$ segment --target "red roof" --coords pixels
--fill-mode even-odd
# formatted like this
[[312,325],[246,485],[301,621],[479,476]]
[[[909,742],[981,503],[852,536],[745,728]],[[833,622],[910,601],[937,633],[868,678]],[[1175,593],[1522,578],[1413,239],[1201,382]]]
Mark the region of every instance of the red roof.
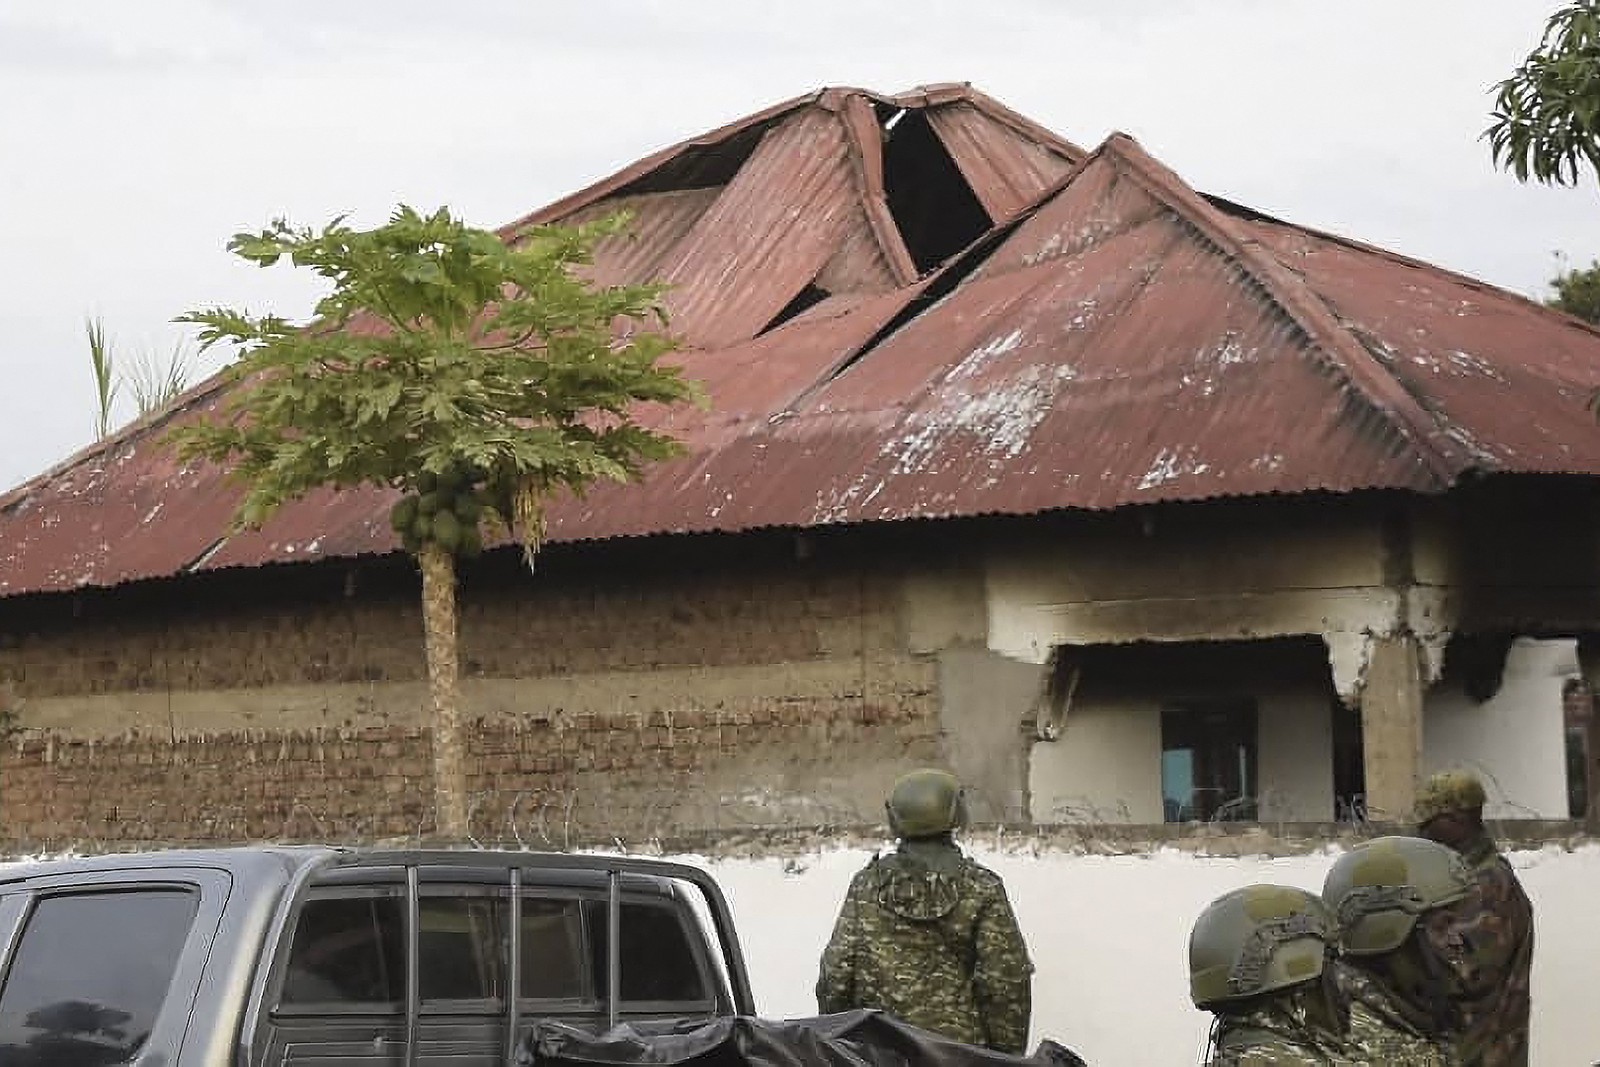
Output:
[[[687,443],[687,456],[652,469],[641,485],[604,485],[550,509],[551,540],[1081,509],[1230,496],[1372,489],[1443,492],[1469,471],[1600,474],[1600,429],[1585,402],[1600,383],[1600,333],[1540,305],[1444,270],[1263,216],[1196,192],[1122,134],[1085,153],[965,86],[938,86],[888,98],[858,90],[822,90],[661,152],[518,223],[586,218],[624,206],[635,213],[634,231],[601,247],[593,272],[608,281],[660,278],[673,283],[674,322],[693,347],[675,356],[710,392],[711,409],[650,413]],[[327,493],[287,506],[259,533],[228,536],[226,525],[241,492],[211,466],[178,467],[157,442],[166,425],[212,411],[222,398],[216,381],[0,499],[0,596],[107,584],[227,567],[395,551],[383,491]]]

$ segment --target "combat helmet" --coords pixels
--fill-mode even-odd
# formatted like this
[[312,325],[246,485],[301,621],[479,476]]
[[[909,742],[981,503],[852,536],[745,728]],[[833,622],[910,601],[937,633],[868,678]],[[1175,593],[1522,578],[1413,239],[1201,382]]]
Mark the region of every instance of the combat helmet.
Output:
[[1364,842],[1341,856],[1331,868],[1324,883],[1323,898],[1338,920],[1342,952],[1353,955],[1373,955],[1391,952],[1403,943],[1423,913],[1459,901],[1471,891],[1474,881],[1458,854],[1449,847],[1424,838],[1403,836],[1387,836]]
[[1488,800],[1482,783],[1476,775],[1464,770],[1448,770],[1431,775],[1419,788],[1414,810],[1414,821],[1421,827],[1440,815],[1455,812],[1480,812]]
[[1320,977],[1337,934],[1333,915],[1316,895],[1294,887],[1260,884],[1232,891],[1212,902],[1195,921],[1189,944],[1191,998],[1196,1007],[1206,1009],[1291,987]]
[[941,770],[924,768],[908,772],[895,782],[885,806],[890,829],[896,837],[907,839],[933,837],[956,829],[966,824],[967,814],[962,787],[956,776]]

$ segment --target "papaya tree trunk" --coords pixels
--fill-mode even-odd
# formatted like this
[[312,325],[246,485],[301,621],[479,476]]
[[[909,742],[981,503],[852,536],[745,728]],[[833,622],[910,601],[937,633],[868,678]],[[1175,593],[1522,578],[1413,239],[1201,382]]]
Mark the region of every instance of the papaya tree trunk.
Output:
[[437,545],[427,542],[417,554],[422,576],[423,617],[429,685],[432,704],[432,744],[437,834],[461,841],[469,836],[466,757],[459,705],[455,556]]

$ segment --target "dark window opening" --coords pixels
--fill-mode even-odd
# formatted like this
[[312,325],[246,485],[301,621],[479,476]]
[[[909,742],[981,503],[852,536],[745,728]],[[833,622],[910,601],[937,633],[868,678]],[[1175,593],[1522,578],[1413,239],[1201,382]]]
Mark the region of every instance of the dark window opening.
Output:
[[907,109],[889,120],[884,127],[884,177],[888,206],[917,269],[924,273],[967,246],[992,227],[993,222],[933,129],[924,111]]
[[[290,1007],[399,1013],[405,996],[405,925],[403,899],[398,895],[313,897],[304,904],[291,946],[281,1002]],[[504,896],[435,894],[422,896],[418,910],[419,990],[423,1003],[458,1002],[455,1011],[467,1010],[459,1002],[499,1002],[506,993],[505,966],[509,947],[508,901]],[[604,1003],[607,959],[607,901],[524,897],[521,907],[520,994],[523,999]],[[676,911],[665,906],[624,902],[621,912],[620,986],[622,1002],[702,1002],[710,997],[695,948]]]
[[1257,773],[1258,751],[1257,709],[1253,700],[1188,701],[1162,710],[1162,785],[1164,816],[1167,822],[1206,821],[1248,821],[1257,818]]
[[[622,943],[619,981],[621,1001],[664,1002],[703,1001],[707,994],[694,951],[677,914],[669,908],[647,905],[623,905],[620,918]],[[591,931],[592,967],[597,984],[603,984],[606,971],[608,935],[606,902],[592,901],[586,904],[587,918]]]
[[303,906],[290,951],[282,999],[285,1004],[359,1004],[384,1006],[396,1011],[405,994],[405,947],[402,902],[397,896],[378,897],[312,898]]
[[819,287],[813,283],[809,283],[764,326],[759,333],[764,334],[786,323],[827,298],[831,295],[828,291]]
[[424,897],[419,902],[419,991],[423,1001],[499,999],[502,995],[501,932],[505,925],[505,902],[484,897]]
[[[584,998],[586,991],[583,924],[578,902],[574,900],[523,899],[522,903],[521,932],[520,994],[527,999],[569,999]],[[595,981],[604,981],[602,970]]]
[[0,996],[0,1063],[46,1067],[94,1067],[134,1063],[150,1035],[176,969],[199,905],[198,894],[183,890],[144,890],[50,896],[40,900],[28,921]]
[[1347,708],[1336,699],[1331,704],[1334,805],[1334,817],[1336,821],[1358,823],[1366,821],[1363,737],[1360,709]]

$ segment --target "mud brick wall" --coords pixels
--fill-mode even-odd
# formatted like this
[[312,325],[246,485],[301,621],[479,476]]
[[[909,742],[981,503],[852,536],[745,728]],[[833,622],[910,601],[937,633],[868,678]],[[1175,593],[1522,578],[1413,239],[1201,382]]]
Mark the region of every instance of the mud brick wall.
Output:
[[[461,598],[462,711],[469,723],[473,837],[541,847],[664,839],[715,830],[794,825],[846,825],[875,819],[887,771],[938,757],[937,664],[905,651],[903,603],[893,568],[861,558],[800,564],[789,554],[757,550],[736,557],[641,559],[628,553],[546,560],[537,575],[492,561],[463,575]],[[0,753],[0,846],[50,847],[257,840],[425,839],[433,829],[430,735],[415,576],[401,566],[368,564],[358,567],[325,565],[87,595],[68,603],[6,604],[0,616],[0,671],[13,721]]]

